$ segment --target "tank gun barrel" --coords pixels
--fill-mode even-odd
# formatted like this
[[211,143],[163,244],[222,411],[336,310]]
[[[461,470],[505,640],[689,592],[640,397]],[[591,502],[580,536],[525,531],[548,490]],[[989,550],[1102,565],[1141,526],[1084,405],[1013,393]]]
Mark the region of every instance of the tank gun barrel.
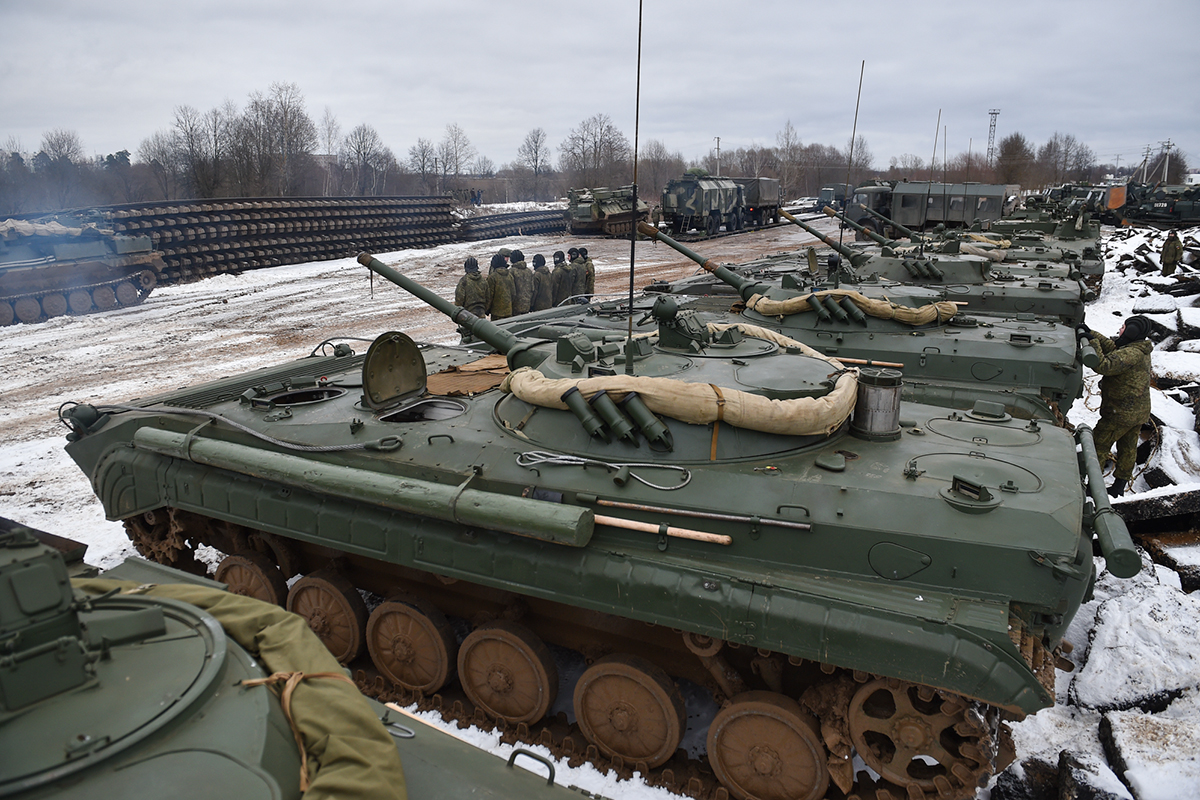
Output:
[[844,214],[835,210],[832,207],[826,206],[822,210],[826,215],[839,220],[844,224],[858,232],[867,236],[881,246],[888,246],[893,244],[893,240],[888,239],[868,228],[851,219]]
[[852,266],[859,267],[868,261],[870,256],[842,245],[801,221],[786,211],[780,210],[781,216],[808,232],[848,260]]
[[694,261],[701,267],[737,290],[745,301],[755,294],[760,294],[768,288],[763,284],[752,281],[739,275],[731,270],[703,257],[645,222],[638,222],[638,232],[647,237],[656,239],[666,244],[688,258]]
[[358,257],[359,263],[405,290],[444,314],[461,327],[467,329],[474,336],[507,356],[511,367],[528,366],[535,367],[545,359],[544,354],[530,352],[530,348],[537,342],[521,339],[512,333],[446,300],[439,295],[381,262],[371,254],[363,252]]
[[918,233],[896,222],[863,204],[857,206],[871,216],[879,220],[885,224],[890,225],[897,231],[906,237],[912,238],[919,237]]

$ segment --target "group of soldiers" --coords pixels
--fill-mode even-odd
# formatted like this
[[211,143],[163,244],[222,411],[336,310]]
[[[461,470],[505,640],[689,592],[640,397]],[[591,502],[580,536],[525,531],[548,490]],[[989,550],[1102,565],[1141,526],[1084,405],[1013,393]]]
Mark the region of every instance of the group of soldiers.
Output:
[[487,277],[482,276],[477,259],[473,255],[465,260],[463,276],[456,287],[455,304],[482,318],[489,316],[494,321],[521,314],[550,308],[568,301],[587,303],[595,290],[595,268],[586,248],[572,248],[565,253],[557,251],[553,254],[554,268],[547,266],[545,257],[539,254],[532,258],[533,269],[529,268],[521,251],[502,248],[492,257]]

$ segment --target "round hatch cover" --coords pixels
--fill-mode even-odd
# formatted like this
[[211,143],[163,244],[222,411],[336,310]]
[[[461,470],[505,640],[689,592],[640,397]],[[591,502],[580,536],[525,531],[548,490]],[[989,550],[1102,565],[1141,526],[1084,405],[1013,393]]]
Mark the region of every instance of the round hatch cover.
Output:
[[369,347],[363,365],[363,379],[364,401],[374,410],[391,407],[408,397],[423,394],[426,384],[426,367],[422,354],[414,341],[403,332],[388,332],[379,336]]

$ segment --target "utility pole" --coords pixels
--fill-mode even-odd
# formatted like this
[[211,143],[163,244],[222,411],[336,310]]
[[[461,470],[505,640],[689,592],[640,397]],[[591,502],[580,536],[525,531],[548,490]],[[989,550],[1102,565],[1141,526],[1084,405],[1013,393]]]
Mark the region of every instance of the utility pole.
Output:
[[1160,142],[1164,150],[1164,166],[1162,183],[1166,184],[1168,181],[1168,169],[1170,152],[1173,147],[1173,143],[1169,139],[1165,142]]
[[716,144],[716,177],[720,177],[720,136],[714,137]]
[[987,162],[990,167],[993,164],[994,152],[994,142],[997,119],[1000,109],[989,109],[990,121],[989,135],[987,153]]
[[1146,145],[1144,152],[1144,156],[1142,166],[1142,184],[1146,183],[1147,179],[1147,172],[1149,164],[1149,158],[1152,151],[1151,145]]

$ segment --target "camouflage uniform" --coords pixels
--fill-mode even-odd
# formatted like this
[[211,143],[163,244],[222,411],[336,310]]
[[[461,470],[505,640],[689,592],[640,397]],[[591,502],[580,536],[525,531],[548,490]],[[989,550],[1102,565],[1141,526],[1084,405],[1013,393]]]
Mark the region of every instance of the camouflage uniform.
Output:
[[481,318],[485,318],[490,308],[491,302],[492,288],[490,283],[477,269],[462,276],[456,288],[454,303]]
[[552,284],[552,301],[555,306],[559,305],[572,295],[574,279],[574,271],[571,265],[564,261],[556,263],[551,276]]
[[492,294],[490,310],[492,320],[500,320],[513,316],[514,281],[507,265],[493,263],[487,280]]
[[1173,231],[1168,235],[1161,252],[1162,276],[1170,276],[1176,269],[1182,258],[1183,247],[1178,237]]
[[583,302],[581,295],[587,294],[587,274],[586,261],[581,257],[577,256],[570,263],[570,267],[572,271],[572,279],[571,294],[577,296],[577,302]]
[[530,309],[532,300],[533,273],[529,270],[525,261],[521,260],[511,264],[509,269],[514,287],[512,298],[513,311],[514,315],[527,313]]
[[532,287],[531,311],[537,311],[550,308],[554,305],[553,277],[551,272],[543,260],[538,264],[539,256],[535,256]]
[[590,256],[585,259],[585,294],[590,298],[595,292],[595,266]]
[[1114,479],[1129,482],[1136,462],[1136,450],[1141,426],[1149,420],[1151,407],[1150,392],[1152,342],[1143,339],[1118,347],[1114,341],[1093,331],[1092,336],[1100,360],[1092,370],[1104,376],[1100,382],[1101,401],[1100,418],[1093,433],[1097,452],[1102,464],[1115,442],[1117,447]]

